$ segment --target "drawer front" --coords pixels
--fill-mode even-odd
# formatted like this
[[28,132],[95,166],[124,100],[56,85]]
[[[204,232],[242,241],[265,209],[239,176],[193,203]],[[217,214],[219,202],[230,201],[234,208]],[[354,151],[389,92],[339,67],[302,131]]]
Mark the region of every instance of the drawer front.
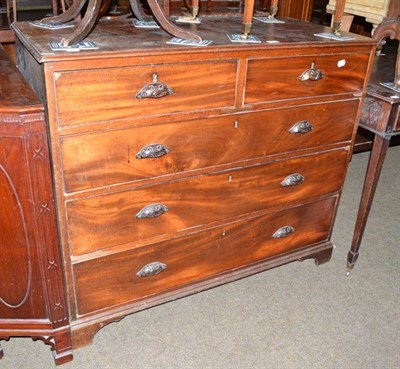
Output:
[[[237,61],[227,61],[225,62],[191,63],[155,65],[75,71],[58,73],[55,77],[59,126],[67,126],[131,118],[137,116],[147,116],[194,110],[234,106]],[[138,98],[137,95],[145,85],[153,84],[157,74],[157,83],[165,84],[146,88],[146,92],[151,92],[152,96],[167,94],[161,97]]]
[[[168,237],[179,231],[261,210],[279,207],[286,207],[319,198],[323,195],[335,192],[340,189],[347,164],[348,151],[343,149],[320,154],[280,161],[265,165],[261,165],[194,177],[116,193],[86,198],[68,202],[67,206],[70,244],[74,255],[80,255],[102,249],[128,243],[139,245],[141,241],[154,237]],[[304,178],[304,182],[291,186],[283,186],[282,182],[291,174],[301,174]]]
[[64,178],[66,192],[71,192],[138,180],[234,162],[280,153],[342,142],[350,141],[359,100],[351,100],[337,103],[321,104],[285,109],[200,120],[174,124],[168,124],[75,136],[62,137],[61,143]]
[[[355,54],[353,55],[319,55],[303,57],[279,59],[257,59],[248,61],[248,70],[245,94],[245,104],[259,103],[263,102],[290,99],[356,92],[363,90],[364,80],[368,66],[369,54]],[[322,79],[316,80],[306,80],[302,81],[299,77],[313,65],[322,73]]]
[[[140,299],[212,277],[219,273],[289,252],[327,239],[331,225],[336,197],[330,199],[291,209],[208,230],[197,234],[159,243],[154,245],[93,260],[74,265],[74,275],[79,316],[108,307]],[[288,229],[283,238],[277,238],[277,233],[281,228]],[[139,271],[148,276],[136,276]],[[146,271],[141,269],[147,265]]]

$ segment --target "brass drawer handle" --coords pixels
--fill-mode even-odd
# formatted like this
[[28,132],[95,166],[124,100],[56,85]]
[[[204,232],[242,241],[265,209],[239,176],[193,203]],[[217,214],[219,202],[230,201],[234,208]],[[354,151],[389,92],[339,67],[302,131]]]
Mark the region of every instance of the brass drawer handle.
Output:
[[314,127],[309,121],[305,120],[298,122],[289,129],[289,132],[293,134],[304,134],[309,132],[313,130],[314,128]]
[[315,68],[315,64],[314,61],[311,65],[311,67],[303,72],[299,77],[300,81],[317,81],[323,78],[323,74],[322,73],[319,69]]
[[287,237],[295,231],[295,230],[293,227],[289,226],[284,226],[275,231],[275,233],[271,236],[274,238],[283,238]]
[[138,272],[136,274],[137,277],[147,277],[156,275],[160,273],[166,269],[167,265],[163,263],[159,262],[155,262],[148,264],[141,268],[142,269]]
[[152,204],[147,206],[146,206],[137,213],[136,216],[137,219],[151,218],[158,217],[164,214],[168,211],[168,207],[162,204]]
[[160,82],[158,82],[158,74],[154,73],[152,77],[153,79],[153,83],[148,84],[143,87],[136,95],[137,100],[138,99],[149,98],[160,98],[169,95],[171,95],[174,91],[165,84]]
[[144,147],[136,154],[136,158],[138,159],[151,158],[158,158],[163,156],[169,153],[171,150],[167,147],[161,144],[152,144]]
[[304,182],[305,178],[304,176],[299,173],[293,173],[285,178],[281,183],[281,186],[285,187],[292,186],[296,186]]

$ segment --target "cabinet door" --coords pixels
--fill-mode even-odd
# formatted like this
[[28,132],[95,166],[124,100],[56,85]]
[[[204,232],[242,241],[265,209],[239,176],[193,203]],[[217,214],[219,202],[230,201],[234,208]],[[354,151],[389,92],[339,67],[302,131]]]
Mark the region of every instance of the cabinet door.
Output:
[[43,295],[43,291],[37,259],[38,259],[35,235],[35,227],[33,213],[33,203],[29,177],[28,164],[26,160],[26,145],[24,137],[2,136],[0,140],[0,207],[1,211],[0,222],[0,315],[1,319],[35,319],[46,318],[46,310]]

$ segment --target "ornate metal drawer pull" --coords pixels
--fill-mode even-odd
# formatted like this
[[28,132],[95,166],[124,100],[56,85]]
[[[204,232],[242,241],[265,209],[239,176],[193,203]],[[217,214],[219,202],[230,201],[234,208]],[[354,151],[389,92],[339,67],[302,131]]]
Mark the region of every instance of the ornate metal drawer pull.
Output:
[[322,73],[319,69],[315,68],[315,64],[314,61],[311,65],[311,67],[302,73],[299,78],[302,81],[315,81],[319,80],[323,78],[323,74]]
[[159,262],[155,262],[148,264],[141,268],[142,269],[138,272],[136,274],[137,277],[147,277],[156,275],[160,273],[166,269],[167,265],[163,263]]
[[289,226],[284,226],[275,231],[275,233],[271,236],[274,238],[283,238],[287,237],[295,231],[295,230],[293,227]]
[[289,132],[293,134],[304,134],[309,132],[313,130],[314,128],[314,127],[309,121],[305,120],[298,122],[289,129]]
[[136,216],[137,219],[151,218],[158,217],[164,214],[168,211],[168,207],[162,204],[152,204],[147,206],[146,206],[137,213]]
[[151,158],[158,158],[163,156],[169,153],[171,150],[167,147],[161,144],[152,144],[144,147],[136,154],[136,158],[138,159]]
[[293,173],[285,178],[281,183],[281,186],[285,187],[290,186],[296,186],[304,182],[305,178],[304,176],[298,173]]
[[149,98],[160,98],[169,95],[171,95],[174,91],[165,84],[160,82],[158,82],[158,74],[154,73],[152,77],[153,79],[153,83],[148,84],[143,87],[136,95],[137,100],[138,99]]

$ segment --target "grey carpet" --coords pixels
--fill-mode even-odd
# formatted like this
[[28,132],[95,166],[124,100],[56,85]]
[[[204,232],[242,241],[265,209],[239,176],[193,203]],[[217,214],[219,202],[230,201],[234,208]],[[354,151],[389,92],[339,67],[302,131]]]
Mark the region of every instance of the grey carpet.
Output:
[[[64,365],[62,369],[124,369],[128,368],[153,369],[244,369],[400,369],[400,221],[400,147],[394,147],[389,150],[362,245],[360,258],[350,278],[345,275],[345,262],[351,239],[369,153],[355,155],[351,163],[333,235],[333,241],[337,247],[330,262],[316,268],[312,261],[294,263],[126,317],[121,322],[108,325],[97,334],[92,345],[75,351],[73,362]],[[0,362],[0,368],[11,369],[29,368],[40,369],[54,367],[48,347],[40,342],[33,342],[29,339],[13,339],[2,344],[6,355]]]

